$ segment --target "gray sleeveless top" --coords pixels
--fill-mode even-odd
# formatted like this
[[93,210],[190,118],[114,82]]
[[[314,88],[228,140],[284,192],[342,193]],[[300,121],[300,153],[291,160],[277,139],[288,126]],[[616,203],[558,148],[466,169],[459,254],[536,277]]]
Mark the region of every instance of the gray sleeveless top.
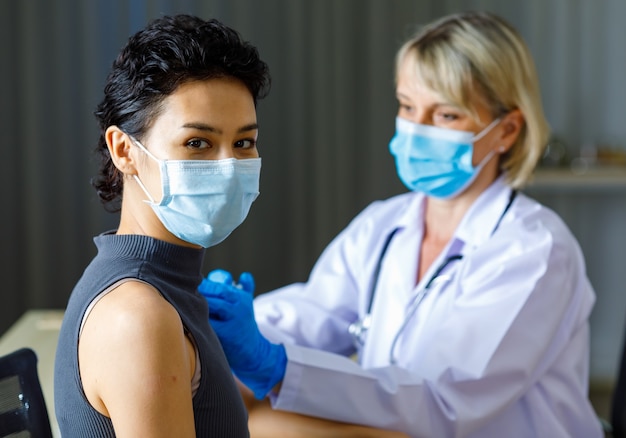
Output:
[[54,379],[56,414],[62,436],[66,438],[80,437],[99,438],[115,437],[111,420],[97,412],[87,401],[80,379],[78,365],[78,340],[81,321],[91,301],[109,286],[124,278],[135,278],[153,285],[178,312],[186,330],[190,333],[196,345],[202,366],[201,381],[193,400],[196,435],[200,437],[249,437],[246,411],[218,339],[208,322],[208,305],[196,289],[202,278],[201,269],[204,251],[171,244],[145,236],[104,234],[94,238],[98,252],[76,285],[69,299],[60,333],[56,355]]

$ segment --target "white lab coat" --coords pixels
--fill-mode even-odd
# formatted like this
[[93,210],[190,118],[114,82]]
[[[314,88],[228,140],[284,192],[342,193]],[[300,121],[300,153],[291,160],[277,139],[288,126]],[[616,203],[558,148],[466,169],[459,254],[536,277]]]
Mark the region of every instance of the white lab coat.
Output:
[[[409,193],[371,204],[327,247],[316,264],[307,283],[294,284],[257,297],[254,305],[259,328],[269,339],[286,344],[288,363],[280,393],[272,396],[272,407],[335,420],[403,431],[414,437],[547,438],[570,437],[593,438],[602,436],[600,424],[587,398],[589,366],[589,316],[596,298],[586,275],[583,255],[574,237],[555,213],[519,193],[492,236],[492,232],[509,200],[511,190],[500,177],[479,197],[464,218],[448,247],[416,287],[415,282],[423,225],[423,194]],[[347,326],[365,313],[374,269],[387,233],[399,226],[384,258],[373,303],[371,325],[358,363],[347,357],[355,351]],[[390,347],[413,301],[445,256],[462,252],[463,260],[452,262],[427,293],[403,329],[394,351],[395,365],[390,364]]]

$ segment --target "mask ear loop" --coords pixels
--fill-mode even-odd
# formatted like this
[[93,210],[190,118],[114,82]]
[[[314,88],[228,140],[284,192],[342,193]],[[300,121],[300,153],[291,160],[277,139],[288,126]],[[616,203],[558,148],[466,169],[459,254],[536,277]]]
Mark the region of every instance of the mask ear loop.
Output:
[[[496,125],[500,123],[502,119],[499,117],[492,121],[492,122],[473,138],[472,143],[474,143],[482,138],[492,130]],[[496,151],[495,149],[490,151],[476,167],[479,172],[486,163],[492,158]],[[500,152],[505,152],[505,146],[500,146],[496,149]]]
[[161,160],[156,157],[149,151],[144,147],[142,143],[137,140],[137,139],[130,135],[129,136],[130,138],[133,142],[137,146],[151,158],[156,161],[159,162],[161,162]]
[[496,151],[494,149],[487,153],[487,154],[475,168],[477,174],[479,173],[489,160],[491,160],[493,156],[494,156]]
[[[149,192],[146,187],[136,173],[133,177],[144,193],[149,199],[142,201],[149,204],[157,204],[154,199]],[[136,139],[133,136],[129,135],[130,138],[137,147],[138,147],[151,158],[158,162],[159,164],[162,162],[151,153]]]
[[476,142],[482,138],[488,133],[498,124],[499,124],[502,119],[500,117],[495,119],[486,127],[472,139],[472,142]]
[[150,200],[144,200],[143,202],[150,204],[156,204],[155,200],[154,199],[150,194],[145,186],[142,182],[137,175],[133,175],[134,178],[137,183],[144,192],[145,194],[149,199]]
[[[480,173],[485,165],[490,161],[495,154],[497,150],[493,149],[487,153],[487,154],[474,168],[474,174],[464,185],[457,193],[461,193],[470,186]],[[485,135],[499,123],[501,119],[497,118],[492,121],[489,125],[473,138],[472,145],[476,141],[483,137]]]

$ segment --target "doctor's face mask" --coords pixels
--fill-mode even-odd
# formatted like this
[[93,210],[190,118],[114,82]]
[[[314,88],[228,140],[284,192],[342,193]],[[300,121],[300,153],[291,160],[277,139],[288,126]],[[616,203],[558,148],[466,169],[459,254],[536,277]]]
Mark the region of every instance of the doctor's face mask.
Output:
[[244,221],[252,203],[258,197],[261,162],[261,158],[209,160],[160,160],[153,155],[139,142],[133,138],[134,143],[160,166],[161,185],[163,196],[159,203],[155,201],[137,175],[133,176],[148,198],[152,208],[166,229],[181,240],[207,248],[221,242]]
[[470,132],[414,123],[398,117],[396,121],[396,132],[389,145],[390,151],[394,157],[399,178],[409,190],[422,192],[431,197],[447,199],[457,196],[469,186],[480,172],[483,167],[492,157],[495,151],[490,151],[476,167],[472,165],[473,151],[473,144],[485,135],[495,126],[499,123],[500,119],[496,119],[477,135]]

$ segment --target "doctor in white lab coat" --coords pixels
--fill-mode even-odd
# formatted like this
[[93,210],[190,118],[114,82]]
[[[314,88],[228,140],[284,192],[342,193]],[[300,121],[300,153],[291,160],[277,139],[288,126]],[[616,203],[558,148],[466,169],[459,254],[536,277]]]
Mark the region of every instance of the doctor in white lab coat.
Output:
[[[245,312],[237,310],[253,290],[249,277],[242,278],[247,287],[235,287],[211,274],[199,288],[210,303],[211,322],[221,340],[234,373],[263,401],[259,402],[246,393],[252,436],[313,436],[331,426],[340,437],[342,423],[403,432],[410,437],[530,438],[535,437],[601,437],[601,427],[587,398],[589,366],[589,318],[595,298],[579,245],[562,220],[553,212],[518,191],[529,180],[548,138],[534,65],[526,45],[514,29],[498,17],[484,13],[464,13],[443,18],[425,27],[398,51],[396,67],[398,110],[395,135],[389,144],[400,178],[411,191],[370,205],[324,250],[306,283],[294,284],[258,296]],[[241,363],[254,363],[261,380],[251,379],[252,369]],[[253,338],[266,348],[245,349]],[[251,330],[240,329],[243,321],[256,317],[256,324],[243,324]]]

